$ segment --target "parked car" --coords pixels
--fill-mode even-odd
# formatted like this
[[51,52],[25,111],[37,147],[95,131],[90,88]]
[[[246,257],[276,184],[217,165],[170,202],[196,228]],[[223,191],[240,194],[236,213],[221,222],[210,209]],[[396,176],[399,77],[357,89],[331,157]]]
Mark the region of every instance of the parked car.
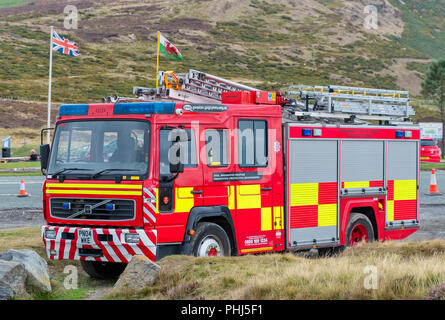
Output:
[[422,137],[421,139],[420,160],[422,162],[440,162],[441,154],[440,150],[437,145],[437,143],[433,138],[427,137]]

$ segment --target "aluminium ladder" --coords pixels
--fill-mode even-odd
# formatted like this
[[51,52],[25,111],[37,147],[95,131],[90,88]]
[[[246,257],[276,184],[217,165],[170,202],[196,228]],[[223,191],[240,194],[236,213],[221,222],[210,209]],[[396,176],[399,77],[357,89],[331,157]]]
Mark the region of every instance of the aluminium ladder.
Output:
[[221,103],[221,96],[222,92],[244,91],[257,91],[257,89],[247,86],[222,78],[196,70],[192,69],[185,73],[175,75],[172,71],[160,71],[158,75],[159,84],[158,88],[133,87],[133,92],[140,100],[147,101],[181,101],[197,103]]
[[[416,114],[411,105],[410,107],[409,91],[403,91],[343,86],[307,86],[302,85],[298,86],[291,86],[285,93],[287,97],[297,96],[301,101],[295,100],[295,115],[300,116],[308,116],[332,118],[342,118],[346,119],[352,116],[364,120],[383,120],[390,121],[405,120]],[[311,106],[309,101],[315,101]]]

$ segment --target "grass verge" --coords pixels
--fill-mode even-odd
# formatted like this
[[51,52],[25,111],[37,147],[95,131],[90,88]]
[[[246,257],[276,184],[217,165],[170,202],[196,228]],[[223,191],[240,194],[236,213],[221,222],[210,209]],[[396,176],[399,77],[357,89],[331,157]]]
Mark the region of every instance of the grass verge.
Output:
[[[445,241],[433,241],[413,243],[400,242],[376,243],[360,246],[330,257],[311,259],[290,254],[274,254],[234,257],[200,258],[184,256],[170,256],[159,261],[161,268],[160,275],[153,285],[139,292],[126,291],[115,295],[108,295],[108,299],[245,299],[273,300],[290,299],[423,299],[429,295],[430,291],[445,282],[445,267],[442,262],[445,257]],[[366,289],[365,283],[372,269],[376,270],[376,289]]]
[[445,170],[445,163],[432,163],[422,162],[420,165],[420,169],[423,170],[431,170],[433,168],[441,170]]
[[0,163],[0,169],[8,169],[19,168],[23,168],[40,167],[40,161],[26,161],[24,162],[16,162]]
[[[434,290],[445,283],[445,241],[441,240],[419,242],[393,242],[365,244],[342,252],[335,255],[313,259],[291,254],[271,254],[230,257],[197,258],[188,256],[170,256],[160,260],[161,271],[157,280],[150,286],[141,291],[124,291],[118,294],[105,296],[106,299],[235,299],[281,300],[287,299],[412,299],[436,298]],[[42,295],[32,295],[33,299],[67,300],[88,298],[93,291],[111,289],[113,281],[100,281],[89,278],[81,269],[78,261],[61,261],[47,260],[49,265],[53,292]],[[40,227],[0,230],[0,251],[10,248],[20,249],[25,248],[33,249],[46,258],[40,236]],[[67,275],[64,271],[67,264],[77,267],[79,277],[78,288],[73,290],[65,289],[63,283]],[[364,283],[368,283],[372,271],[375,277],[372,283],[376,285],[375,289],[367,289]]]

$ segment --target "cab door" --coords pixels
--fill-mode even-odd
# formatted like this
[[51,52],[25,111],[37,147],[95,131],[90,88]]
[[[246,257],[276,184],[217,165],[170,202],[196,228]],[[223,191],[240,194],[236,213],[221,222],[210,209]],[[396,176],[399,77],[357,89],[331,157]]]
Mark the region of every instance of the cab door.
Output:
[[276,141],[271,138],[271,119],[250,119],[238,118],[235,123],[236,129],[235,141],[236,163],[236,170],[233,174],[233,179],[236,202],[236,227],[238,238],[238,245],[239,253],[262,252],[273,251],[276,247],[277,241],[275,227],[275,222],[280,223],[279,219],[274,219],[277,211],[274,207],[274,197],[275,189],[280,188],[280,183],[274,183],[276,164],[275,160],[276,152],[273,151],[272,146]]
[[158,242],[170,243],[183,241],[185,229],[189,213],[194,206],[201,206],[203,202],[203,181],[202,166],[199,162],[197,156],[198,152],[197,148],[198,134],[193,128],[185,126],[179,128],[185,130],[189,138],[188,141],[180,142],[180,146],[184,165],[184,172],[177,175],[170,173],[170,164],[169,153],[173,144],[169,138],[173,130],[178,128],[167,125],[158,125],[157,129],[158,135],[158,166],[157,170],[158,176],[157,209],[158,217],[157,221],[158,235]]

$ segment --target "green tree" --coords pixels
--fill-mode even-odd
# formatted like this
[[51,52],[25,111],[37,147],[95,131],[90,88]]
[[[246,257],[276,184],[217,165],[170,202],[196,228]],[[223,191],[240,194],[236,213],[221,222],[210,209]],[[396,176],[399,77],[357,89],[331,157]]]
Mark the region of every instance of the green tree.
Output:
[[[422,89],[422,94],[425,96],[434,100],[440,112],[441,121],[443,125],[443,128],[445,128],[445,59],[441,59],[438,61],[431,63],[427,72],[425,80],[421,83]],[[445,130],[442,130],[442,153],[445,153]]]

